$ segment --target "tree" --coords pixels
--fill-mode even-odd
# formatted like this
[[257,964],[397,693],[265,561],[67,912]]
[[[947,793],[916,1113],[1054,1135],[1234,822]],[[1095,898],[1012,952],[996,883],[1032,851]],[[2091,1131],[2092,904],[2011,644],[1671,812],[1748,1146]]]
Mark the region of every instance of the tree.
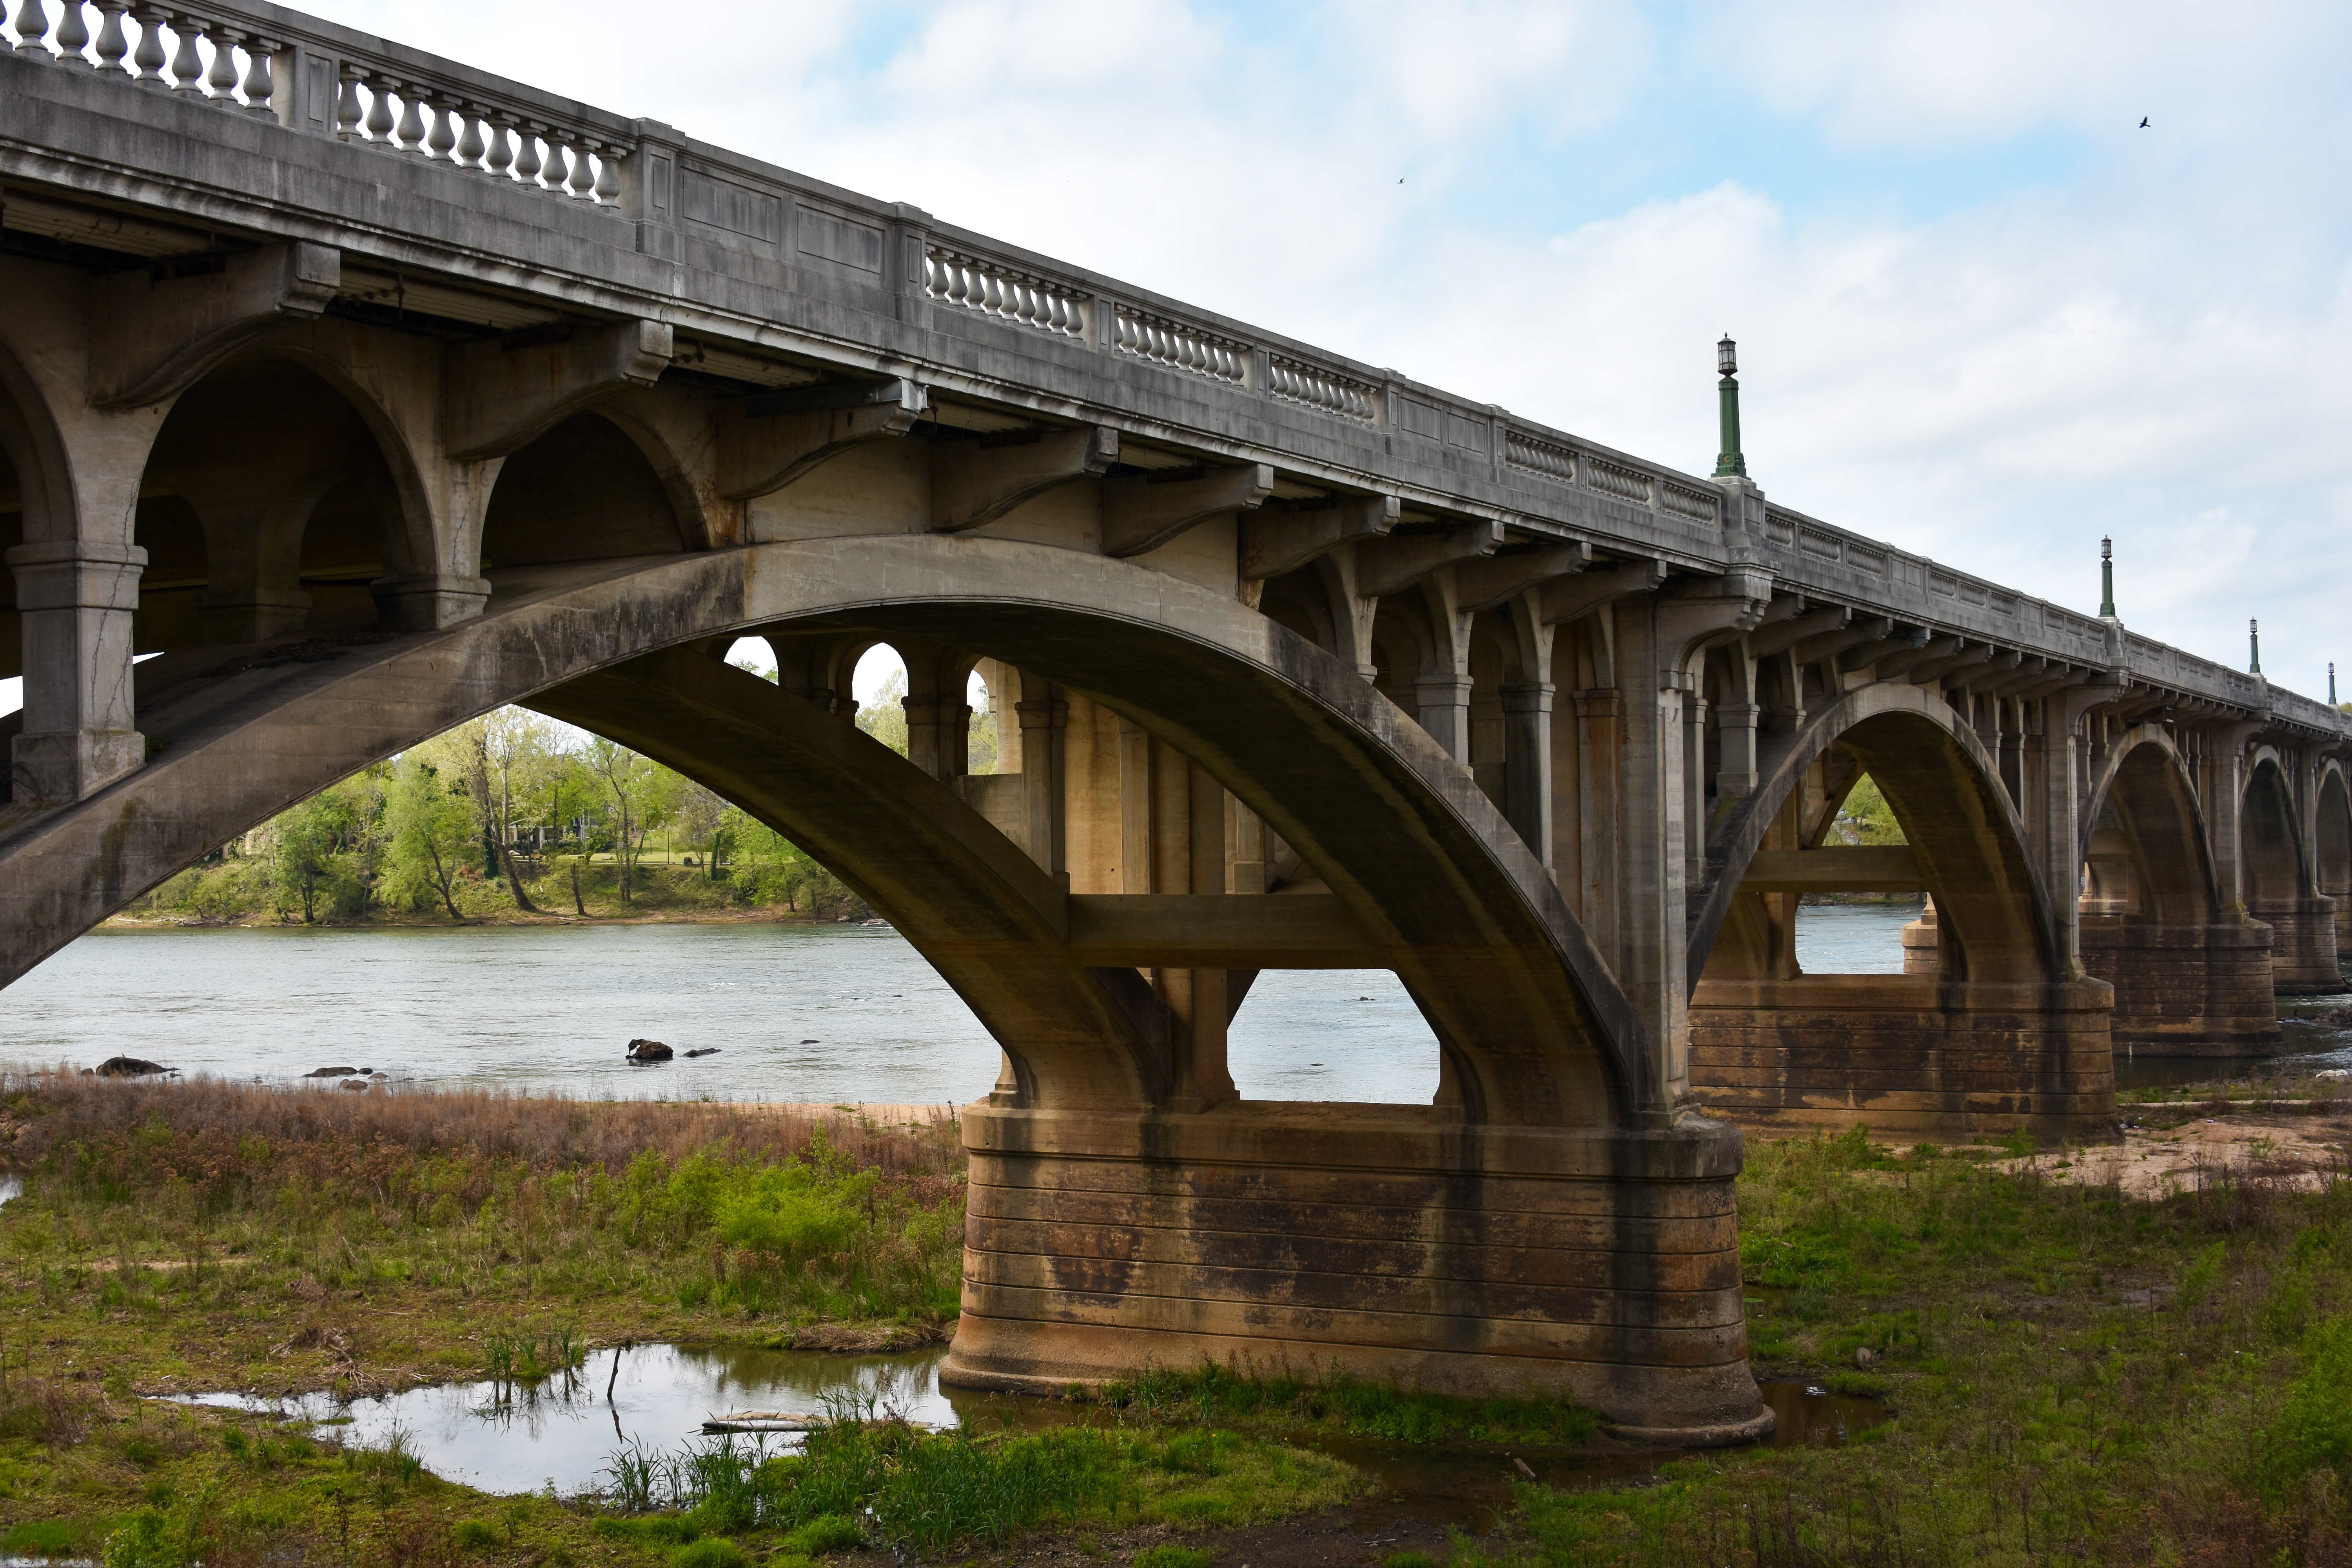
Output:
[[273,883],[281,894],[299,900],[304,923],[317,923],[317,903],[320,886],[334,875],[336,857],[353,815],[352,800],[332,785],[282,814],[269,824],[268,855]]
[[903,700],[908,691],[904,671],[893,671],[877,693],[873,702],[859,706],[854,721],[858,729],[904,756],[908,752],[907,717]]
[[462,781],[446,780],[437,767],[413,752],[395,765],[385,797],[385,819],[390,849],[388,882],[413,903],[436,894],[455,921],[464,918],[454,900],[454,881],[471,847],[475,825]]
[[614,812],[616,828],[614,841],[621,897],[625,903],[632,898],[634,866],[645,835],[656,822],[661,807],[661,770],[648,759],[604,737],[593,737],[582,752],[582,760],[604,788]]
[[1839,812],[1833,827],[1845,844],[1862,846],[1901,845],[1908,843],[1897,818],[1874,782],[1865,774],[1853,784]]

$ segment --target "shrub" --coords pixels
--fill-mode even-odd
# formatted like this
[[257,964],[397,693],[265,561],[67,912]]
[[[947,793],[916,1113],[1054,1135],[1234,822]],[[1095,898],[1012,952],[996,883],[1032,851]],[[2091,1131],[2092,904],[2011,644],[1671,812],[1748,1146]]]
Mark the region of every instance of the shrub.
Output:
[[1204,1568],[1214,1560],[1216,1553],[1213,1551],[1189,1548],[1173,1544],[1162,1544],[1139,1552],[1133,1560],[1134,1568]]
[[845,1514],[825,1514],[814,1519],[785,1534],[782,1543],[785,1550],[810,1556],[856,1548],[863,1543],[863,1533],[855,1519]]
[[725,1539],[712,1538],[696,1542],[678,1550],[672,1557],[673,1568],[750,1568],[751,1559],[740,1546]]

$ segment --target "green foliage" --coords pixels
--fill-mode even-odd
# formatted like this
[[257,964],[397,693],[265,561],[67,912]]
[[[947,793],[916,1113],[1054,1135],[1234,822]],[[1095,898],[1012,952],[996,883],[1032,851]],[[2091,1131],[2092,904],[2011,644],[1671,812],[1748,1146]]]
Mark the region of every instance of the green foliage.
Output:
[[1834,825],[1839,835],[1847,844],[1866,846],[1904,845],[1908,842],[1897,817],[1874,781],[1865,774],[1855,783],[1840,809]]
[[680,1549],[671,1558],[673,1568],[750,1568],[752,1560],[742,1549],[732,1542],[718,1538],[699,1540]]
[[86,1528],[63,1520],[20,1522],[0,1534],[0,1552],[30,1557],[61,1557],[85,1551],[89,1541]]
[[2261,1446],[2269,1464],[2269,1479],[2274,1488],[2324,1468],[2341,1468],[2352,1463],[2352,1311],[2334,1318],[2308,1333],[2303,1345],[2305,1365]]
[[1147,1549],[1138,1553],[1133,1560],[1134,1568],[1205,1568],[1215,1560],[1217,1553],[1208,1550],[1190,1548],[1172,1543],[1168,1543]]
[[[1291,1431],[1301,1425],[1328,1424],[1359,1436],[1417,1444],[1456,1442],[1582,1443],[1598,1428],[1596,1414],[1566,1402],[1516,1399],[1464,1399],[1411,1392],[1352,1377],[1336,1364],[1324,1374],[1266,1376],[1206,1363],[1188,1373],[1159,1368],[1106,1386],[1101,1397],[1111,1406],[1163,1426],[1225,1421]],[[1211,1434],[1197,1431],[1182,1441],[1204,1444]]]
[[856,1549],[863,1543],[863,1532],[855,1519],[845,1514],[825,1514],[813,1519],[787,1532],[781,1543],[785,1550],[810,1556]]
[[494,1527],[481,1521],[470,1519],[459,1521],[454,1530],[452,1538],[457,1548],[469,1552],[486,1552],[500,1544],[500,1536]]
[[904,701],[908,690],[904,670],[898,670],[887,678],[871,702],[860,703],[854,721],[858,729],[904,757],[908,752],[908,725]]

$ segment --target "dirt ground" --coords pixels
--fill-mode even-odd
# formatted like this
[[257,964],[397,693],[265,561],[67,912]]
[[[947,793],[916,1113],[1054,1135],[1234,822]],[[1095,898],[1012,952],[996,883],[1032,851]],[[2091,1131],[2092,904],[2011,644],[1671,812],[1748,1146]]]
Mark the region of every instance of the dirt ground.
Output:
[[[1997,1163],[2000,1169],[2034,1173],[2060,1184],[2118,1186],[2126,1196],[2151,1201],[2198,1190],[2221,1179],[2259,1177],[2296,1190],[2317,1191],[2328,1179],[2352,1175],[2352,1128],[2336,1117],[2252,1112],[2210,1117],[2197,1115],[2179,1126],[2126,1125],[2121,1144],[2042,1153]],[[2125,1108],[2127,1122],[2138,1108]]]

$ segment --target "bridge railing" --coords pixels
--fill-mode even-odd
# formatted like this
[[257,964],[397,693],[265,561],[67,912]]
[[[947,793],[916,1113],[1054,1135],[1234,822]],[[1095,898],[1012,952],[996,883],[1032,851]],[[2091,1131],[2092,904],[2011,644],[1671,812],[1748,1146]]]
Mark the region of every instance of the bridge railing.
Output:
[[191,7],[62,0],[22,0],[12,21],[17,54],[47,57],[62,68],[92,69],[142,89],[170,92],[229,110],[276,119],[286,125],[440,163],[478,177],[499,179],[581,205],[619,210],[622,164],[638,139],[634,121],[398,44],[383,40],[277,5],[244,0]]

